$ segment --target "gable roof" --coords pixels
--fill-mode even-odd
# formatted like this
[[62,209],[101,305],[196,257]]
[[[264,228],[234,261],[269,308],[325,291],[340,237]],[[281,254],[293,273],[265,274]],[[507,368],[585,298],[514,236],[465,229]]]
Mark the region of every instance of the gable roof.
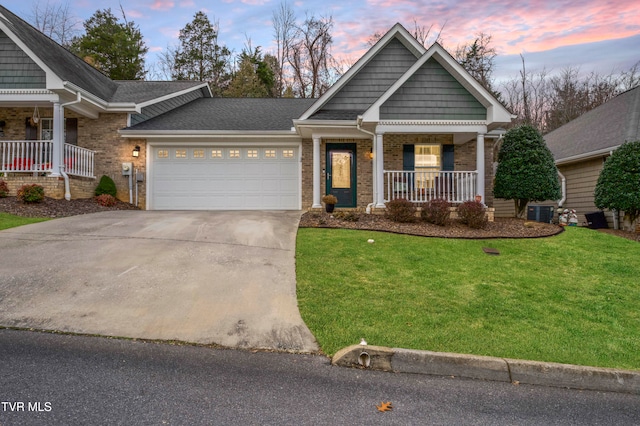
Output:
[[614,98],[549,133],[544,136],[545,142],[553,154],[557,163],[566,163],[603,155],[615,149],[626,141],[640,140],[640,86],[619,94]]
[[485,118],[487,122],[493,123],[495,127],[511,122],[512,114],[488,91],[474,78],[438,43],[434,43],[414,64],[411,68],[388,89],[363,115],[363,122],[375,122],[380,120],[380,111],[384,104],[401,89],[415,75],[431,60],[435,60],[440,65],[467,91],[483,106],[488,110]]
[[121,133],[160,131],[166,133],[171,131],[180,132],[188,132],[245,131],[291,131],[292,125],[292,120],[299,117],[316,99],[280,98],[200,98],[180,107],[134,126],[124,129]]
[[51,39],[4,7],[0,5],[0,29],[6,28],[9,38],[18,37],[14,41],[21,45],[28,55],[42,67],[49,70],[63,81],[68,81],[87,92],[95,95],[101,99],[108,101],[117,89],[117,84],[106,76]]
[[[370,49],[326,92],[306,111],[301,115],[300,120],[313,119],[325,119],[354,120],[394,82],[409,65],[403,68],[382,87],[378,87],[370,96],[375,96],[368,102],[362,103],[355,108],[322,110],[325,106],[345,88],[360,73],[387,49],[395,45],[404,47],[413,57],[412,62],[418,59],[426,50],[401,24],[397,23]],[[396,63],[391,65],[397,67]]]

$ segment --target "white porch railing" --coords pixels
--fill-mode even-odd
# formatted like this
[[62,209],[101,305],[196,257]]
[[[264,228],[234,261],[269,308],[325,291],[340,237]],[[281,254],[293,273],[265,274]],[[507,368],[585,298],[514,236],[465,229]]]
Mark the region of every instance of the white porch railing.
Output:
[[[0,173],[47,173],[53,171],[53,151],[54,147],[52,141],[0,141]],[[64,145],[64,160],[65,170],[67,174],[71,175],[94,178],[94,158],[95,152],[87,149],[68,144]]]
[[438,198],[443,198],[452,203],[460,203],[470,200],[474,200],[477,189],[477,171],[385,171],[385,201],[402,198],[417,203],[423,203]]

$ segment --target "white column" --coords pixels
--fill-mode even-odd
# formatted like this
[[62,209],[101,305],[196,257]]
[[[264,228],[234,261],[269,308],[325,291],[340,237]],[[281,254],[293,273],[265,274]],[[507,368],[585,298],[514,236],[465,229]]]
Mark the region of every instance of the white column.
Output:
[[372,152],[371,150],[373,156],[372,161],[372,195],[373,193],[372,201],[372,205],[375,206],[377,202],[377,164],[375,159],[375,155],[377,142],[375,135],[372,138]]
[[60,176],[60,167],[63,163],[64,153],[64,108],[60,106],[60,102],[53,102],[53,134],[52,171],[50,176]]
[[321,167],[320,148],[321,138],[313,136],[313,199],[312,208],[321,208]]
[[374,153],[376,180],[375,178],[376,186],[376,208],[385,208],[384,199],[384,165],[383,142],[383,134],[376,133],[375,142],[375,155]]
[[481,202],[486,205],[485,194],[485,159],[484,138],[484,134],[478,132],[477,137],[476,156],[477,178],[477,195],[481,195]]

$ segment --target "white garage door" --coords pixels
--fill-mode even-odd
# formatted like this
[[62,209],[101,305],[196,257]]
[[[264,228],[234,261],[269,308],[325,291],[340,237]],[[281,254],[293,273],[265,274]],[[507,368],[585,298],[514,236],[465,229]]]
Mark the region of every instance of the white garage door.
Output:
[[298,147],[263,146],[259,147],[196,147],[173,146],[151,148],[152,158],[149,180],[152,210],[296,210],[300,208],[300,187]]

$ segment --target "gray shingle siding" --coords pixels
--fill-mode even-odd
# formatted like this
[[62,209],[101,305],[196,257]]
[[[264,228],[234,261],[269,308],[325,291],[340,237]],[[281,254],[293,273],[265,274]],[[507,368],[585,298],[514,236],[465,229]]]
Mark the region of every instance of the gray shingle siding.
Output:
[[398,39],[394,38],[339,91],[321,110],[325,111],[346,110],[363,112],[367,109],[399,78],[416,62],[416,56],[407,49]]
[[44,71],[15,44],[4,32],[0,31],[0,88],[7,89],[40,89],[46,87],[46,75]]
[[381,119],[450,120],[485,120],[487,115],[486,108],[432,57],[399,89],[383,104],[380,110]]
[[131,126],[138,124],[172,110],[188,103],[196,99],[204,97],[203,90],[196,90],[191,92],[160,102],[148,106],[143,108],[141,114],[132,114],[131,119]]

